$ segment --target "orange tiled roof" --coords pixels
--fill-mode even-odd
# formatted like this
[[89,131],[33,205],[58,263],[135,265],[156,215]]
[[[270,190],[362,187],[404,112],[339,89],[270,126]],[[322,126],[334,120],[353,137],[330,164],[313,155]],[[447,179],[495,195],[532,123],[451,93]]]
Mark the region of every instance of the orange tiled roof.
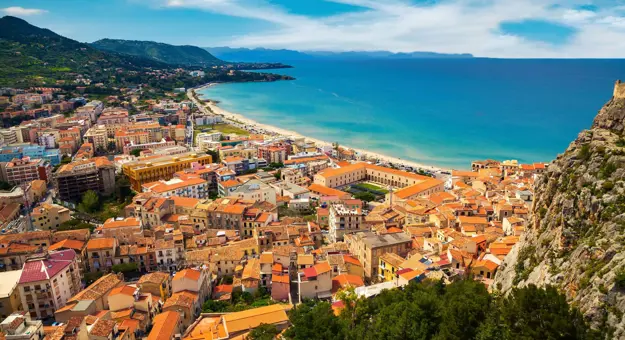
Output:
[[197,281],[200,279],[201,273],[199,270],[191,269],[184,269],[184,270],[177,272],[173,279],[174,280],[179,280],[185,278],[195,281]]
[[104,249],[113,248],[116,242],[117,241],[113,238],[97,238],[93,239],[90,239],[88,243],[87,244],[87,249],[90,250]]

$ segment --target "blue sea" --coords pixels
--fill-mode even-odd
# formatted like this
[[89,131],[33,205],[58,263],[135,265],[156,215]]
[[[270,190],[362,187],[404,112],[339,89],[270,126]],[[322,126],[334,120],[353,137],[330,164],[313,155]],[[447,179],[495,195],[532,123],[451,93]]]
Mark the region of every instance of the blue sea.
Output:
[[297,80],[268,83],[247,83],[223,84],[203,90],[204,97],[219,100],[220,106],[229,111],[239,113],[260,122],[296,131],[304,135],[357,148],[365,149],[430,165],[459,169],[470,169],[470,161],[480,159],[516,159],[522,162],[550,161],[563,151],[582,129],[589,128],[596,113],[611,97],[615,79],[625,79],[625,60],[537,60],[477,59],[432,59],[341,61],[302,61],[290,63],[294,68],[271,71],[292,76]]

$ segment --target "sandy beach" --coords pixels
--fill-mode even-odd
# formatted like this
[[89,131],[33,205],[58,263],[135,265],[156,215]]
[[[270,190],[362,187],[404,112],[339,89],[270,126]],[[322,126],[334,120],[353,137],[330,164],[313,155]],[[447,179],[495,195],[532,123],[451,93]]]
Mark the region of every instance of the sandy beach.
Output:
[[[214,113],[222,116],[232,124],[249,131],[257,133],[261,133],[276,136],[282,136],[294,138],[303,138],[308,141],[315,143],[317,147],[320,147],[328,145],[332,146],[333,143],[302,135],[296,132],[271,125],[263,124],[239,114],[225,110],[212,101],[203,101],[211,98],[203,98],[198,94],[200,101]],[[449,172],[452,170],[439,167],[427,165],[399,158],[385,155],[367,150],[352,147],[348,145],[342,144],[339,146],[353,150],[365,158],[369,161],[384,163],[391,163],[396,166],[402,165],[416,169],[420,169],[440,175],[443,172]],[[193,89],[195,92],[218,84],[209,84]]]

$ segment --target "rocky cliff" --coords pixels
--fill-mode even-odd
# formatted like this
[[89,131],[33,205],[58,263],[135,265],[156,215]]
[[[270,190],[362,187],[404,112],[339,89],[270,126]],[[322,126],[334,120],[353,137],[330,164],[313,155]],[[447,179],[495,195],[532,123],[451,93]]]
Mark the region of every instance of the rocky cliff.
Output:
[[524,286],[530,284],[558,286],[595,327],[605,327],[612,330],[612,338],[625,339],[625,228],[625,98],[614,96],[598,113],[591,128],[580,133],[563,154],[559,155],[535,184],[535,196],[527,232],[506,258],[495,278],[495,287],[505,292],[515,286]]

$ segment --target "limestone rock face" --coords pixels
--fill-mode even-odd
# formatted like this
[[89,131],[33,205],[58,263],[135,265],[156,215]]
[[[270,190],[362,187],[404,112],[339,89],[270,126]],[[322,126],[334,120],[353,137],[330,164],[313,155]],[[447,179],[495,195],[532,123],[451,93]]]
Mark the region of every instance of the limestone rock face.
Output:
[[505,292],[516,286],[522,287],[529,284],[557,286],[582,311],[589,322],[596,327],[608,327],[613,330],[613,339],[625,338],[625,283],[617,283],[617,275],[625,276],[625,135],[625,98],[614,97],[599,111],[590,130],[582,131],[564,153],[559,155],[535,184],[535,194],[529,223],[526,233],[506,258],[495,278],[495,287]]

